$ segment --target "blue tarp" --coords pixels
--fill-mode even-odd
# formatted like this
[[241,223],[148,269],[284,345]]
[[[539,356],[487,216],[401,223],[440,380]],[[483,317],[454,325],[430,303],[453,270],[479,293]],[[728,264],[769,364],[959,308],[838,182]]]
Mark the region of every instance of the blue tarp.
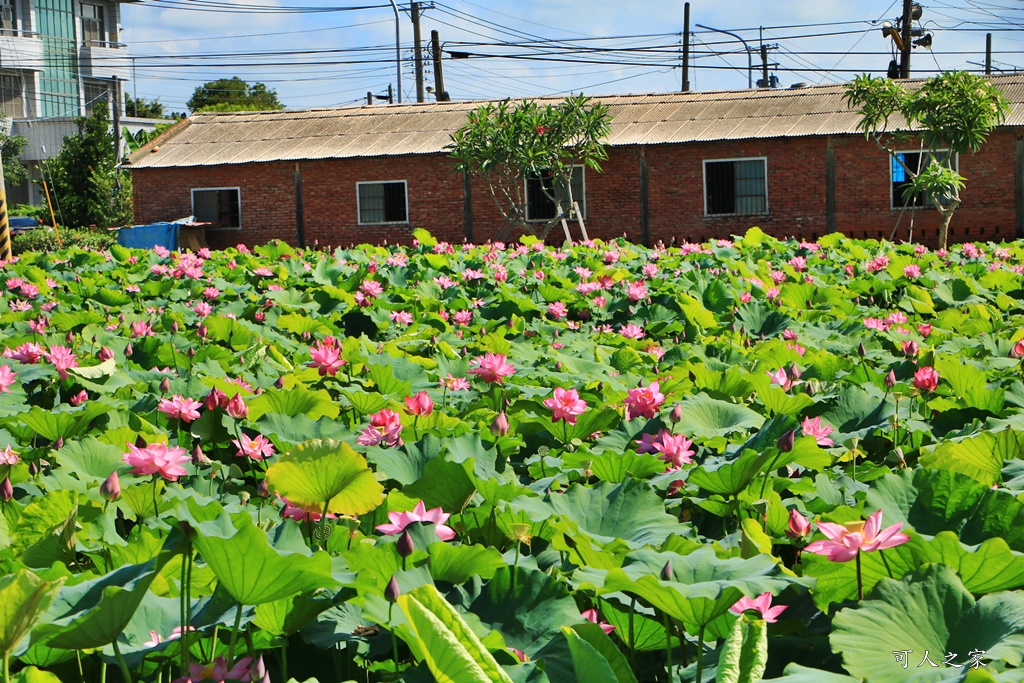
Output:
[[151,249],[156,246],[162,246],[171,250],[178,250],[179,228],[179,223],[160,222],[148,225],[141,225],[122,229],[118,231],[118,244],[131,248],[138,248]]

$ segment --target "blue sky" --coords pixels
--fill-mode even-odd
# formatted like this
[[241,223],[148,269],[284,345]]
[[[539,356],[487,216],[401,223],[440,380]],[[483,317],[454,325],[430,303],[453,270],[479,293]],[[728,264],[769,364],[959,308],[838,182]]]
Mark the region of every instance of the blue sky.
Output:
[[[168,111],[183,111],[195,87],[207,81],[237,75],[251,82],[265,82],[288,108],[348,106],[365,100],[365,92],[384,93],[396,80],[394,12],[385,0],[146,0],[122,5],[122,41],[128,43],[136,78],[125,86],[129,94],[162,102]],[[656,0],[437,0],[422,13],[424,43],[436,29],[446,50],[469,53],[471,58],[444,61],[445,85],[454,100],[553,95],[571,92],[602,94],[678,91],[681,83],[680,61],[683,2]],[[742,0],[691,1],[694,60],[690,73],[691,90],[744,89],[747,85],[747,51],[742,43],[728,34],[695,27],[699,24],[739,34],[752,51],[757,80],[761,41],[772,47],[768,60],[782,88],[797,82],[838,83],[868,69],[884,74],[893,44],[881,36],[881,22],[901,14],[901,0],[822,0],[791,2]],[[910,63],[916,76],[958,68],[978,69],[984,60],[985,32],[992,32],[996,69],[1024,68],[1024,3],[1019,0],[924,0],[920,28],[933,35],[933,50],[915,49]],[[409,2],[400,0],[404,101],[415,101]]]

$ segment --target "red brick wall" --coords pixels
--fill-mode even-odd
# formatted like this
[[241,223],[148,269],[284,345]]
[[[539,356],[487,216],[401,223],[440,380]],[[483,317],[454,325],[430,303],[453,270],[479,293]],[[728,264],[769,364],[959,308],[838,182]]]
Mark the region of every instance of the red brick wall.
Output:
[[[753,224],[778,237],[818,238],[827,232],[826,177],[827,137],[690,143],[612,149],[601,173],[586,169],[587,228],[591,237],[609,239],[626,235],[634,241],[641,241],[640,158],[643,153],[648,166],[649,241],[699,241],[741,234]],[[367,242],[409,242],[412,227],[425,227],[440,239],[459,244],[466,239],[463,178],[444,155],[300,161],[306,244],[325,247]],[[175,219],[192,213],[190,189],[204,187],[240,187],[242,230],[209,230],[210,246],[255,245],[275,238],[296,242],[294,162],[172,169],[134,169],[136,223]],[[890,209],[889,157],[862,136],[844,135],[831,138],[836,159],[836,230],[857,238],[888,237],[899,219],[898,241],[906,240],[913,216],[914,241],[935,244],[938,214],[930,208],[904,212]],[[951,241],[1015,239],[1014,176],[1014,142],[1023,135],[1020,129],[1005,129],[995,133],[979,154],[961,156],[959,170],[969,180],[951,227]],[[704,216],[703,160],[767,157],[768,214],[757,216]],[[408,183],[409,225],[358,226],[356,182],[404,180]],[[482,180],[472,182],[472,241],[484,242],[496,236],[504,221]],[[560,242],[563,231],[556,227],[548,241]]]

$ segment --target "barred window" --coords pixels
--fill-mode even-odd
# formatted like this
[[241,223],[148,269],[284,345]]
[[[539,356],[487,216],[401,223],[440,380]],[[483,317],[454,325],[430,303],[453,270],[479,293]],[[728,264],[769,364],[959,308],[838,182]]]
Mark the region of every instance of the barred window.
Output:
[[361,182],[357,184],[358,224],[403,223],[408,222],[408,212],[407,181],[375,182]]
[[[563,181],[557,184],[549,171],[537,175],[532,175],[526,179],[526,217],[528,221],[544,221],[553,219],[556,215],[556,209],[555,202],[548,197],[549,194],[562,201],[567,214],[571,212],[572,207],[567,205],[568,194]],[[582,218],[586,220],[585,170],[584,166],[573,166],[570,178],[572,199],[578,204]]]
[[705,215],[750,215],[767,213],[766,167],[766,158],[753,159],[711,160],[704,161],[705,203]]
[[[908,151],[896,153],[896,158],[891,158],[891,208],[896,209],[904,207],[929,207],[933,205],[927,193],[917,192],[908,198],[904,198],[904,191],[912,182],[908,169],[915,175],[921,172],[934,160],[944,164],[948,157],[948,149],[934,152]],[[955,171],[957,167],[957,160],[954,155],[952,167]]]
[[3,116],[12,118],[25,117],[23,90],[22,87],[22,79],[19,75],[6,73],[0,74],[0,106]]

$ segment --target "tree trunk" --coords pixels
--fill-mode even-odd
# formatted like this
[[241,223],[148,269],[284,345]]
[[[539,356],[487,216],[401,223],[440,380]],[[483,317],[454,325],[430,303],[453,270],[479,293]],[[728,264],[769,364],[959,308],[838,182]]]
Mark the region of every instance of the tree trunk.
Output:
[[960,203],[959,200],[953,199],[948,207],[943,207],[937,204],[941,219],[938,235],[939,248],[946,251],[948,244],[948,228],[954,213]]

